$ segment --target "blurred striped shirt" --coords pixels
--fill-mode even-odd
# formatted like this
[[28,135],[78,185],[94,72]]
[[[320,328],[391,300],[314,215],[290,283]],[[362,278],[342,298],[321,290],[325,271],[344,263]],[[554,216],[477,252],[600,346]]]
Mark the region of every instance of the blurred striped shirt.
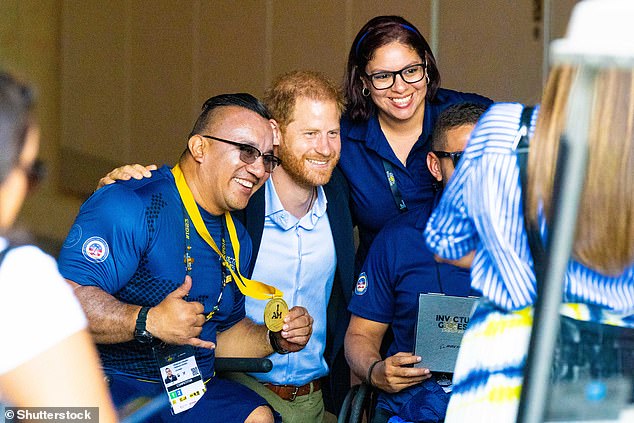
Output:
[[[532,268],[533,264],[526,234],[524,230],[519,170],[514,149],[523,105],[516,103],[500,103],[491,107],[476,126],[469,144],[438,206],[430,218],[425,233],[427,244],[435,254],[448,259],[459,259],[472,250],[476,250],[471,272],[472,286],[498,306],[507,310],[518,310],[533,303],[536,295],[535,277]],[[588,304],[611,310],[624,316],[634,314],[634,265],[630,265],[622,274],[616,277],[604,276],[571,259],[565,279],[564,302]],[[532,134],[537,117],[536,111],[532,118],[530,133]]]

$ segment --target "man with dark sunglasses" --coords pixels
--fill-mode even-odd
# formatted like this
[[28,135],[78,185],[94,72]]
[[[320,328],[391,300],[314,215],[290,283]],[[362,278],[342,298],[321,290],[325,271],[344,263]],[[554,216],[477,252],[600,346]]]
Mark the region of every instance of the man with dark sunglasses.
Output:
[[[231,218],[230,212],[244,208],[255,191],[263,185],[280,160],[273,155],[274,128],[267,108],[250,94],[224,94],[208,99],[188,139],[187,146],[176,166],[157,169],[149,179],[125,181],[98,190],[84,203],[58,257],[60,271],[73,287],[88,317],[91,330],[98,346],[115,405],[121,407],[137,398],[163,395],[170,406],[159,413],[158,420],[189,422],[221,421],[228,422],[272,421],[280,418],[262,398],[242,385],[215,377],[214,356],[264,357],[276,352],[295,352],[303,349],[312,333],[312,318],[303,307],[293,307],[283,319],[281,331],[270,331],[245,317],[244,294],[270,299],[281,294],[277,289],[250,279],[251,242],[243,226]],[[168,385],[162,376],[168,366],[179,374],[179,381]]]
[[432,175],[438,182],[441,189],[445,187],[457,166],[473,130],[480,116],[486,111],[487,107],[477,103],[458,103],[439,115],[432,137],[431,150],[427,156],[427,165]]
[[[387,422],[394,414],[407,421],[442,421],[446,409],[451,375],[432,374],[428,368],[412,367],[422,359],[413,355],[418,305],[418,292],[439,293],[457,296],[478,295],[470,287],[469,271],[444,263],[438,263],[425,244],[423,232],[433,207],[426,204],[413,209],[390,222],[381,230],[373,242],[356,285],[349,307],[352,315],[345,339],[346,356],[353,372],[361,379],[380,390],[377,407],[372,423]],[[427,157],[427,166],[438,183],[438,199],[444,186],[448,183],[461,154],[478,119],[486,110],[485,106],[472,103],[459,103],[448,108],[439,115],[432,137],[431,151]],[[395,338],[384,357],[380,355],[380,348],[385,334],[390,325]]]
[[270,153],[266,154],[262,153],[257,147],[244,143],[236,142],[213,136],[208,135],[196,134],[205,138],[221,142],[238,147],[240,154],[240,159],[247,164],[252,164],[260,157],[262,157],[265,170],[267,173],[271,173],[281,162],[279,158]]

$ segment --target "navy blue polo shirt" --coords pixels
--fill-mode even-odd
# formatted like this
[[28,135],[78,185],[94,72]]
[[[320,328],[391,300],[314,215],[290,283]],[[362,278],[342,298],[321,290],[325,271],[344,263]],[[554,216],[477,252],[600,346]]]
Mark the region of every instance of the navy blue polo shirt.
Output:
[[[362,318],[392,325],[394,339],[387,352],[388,357],[400,352],[413,352],[419,293],[443,293],[456,296],[479,295],[470,288],[470,275],[469,270],[446,264],[437,263],[432,253],[425,244],[423,233],[432,208],[433,203],[429,202],[396,218],[387,224],[376,237],[370,249],[358,279],[349,307],[351,313]],[[421,389],[421,385],[417,385],[395,394],[381,394],[380,406],[396,413],[402,405]]]
[[436,262],[432,253],[426,246],[423,235],[426,223],[431,212],[431,204],[425,204],[389,222],[374,240],[358,279],[349,307],[352,314],[373,321],[391,324],[394,334],[394,340],[388,351],[388,355],[393,355],[398,352],[413,352],[415,327],[417,318],[418,293],[443,293],[456,296],[479,295],[470,288],[470,270]]
[[434,99],[426,102],[422,133],[412,149],[404,166],[397,158],[380,127],[377,115],[364,122],[352,122],[346,117],[342,118],[341,127],[342,150],[339,165],[350,185],[351,209],[353,217],[359,228],[360,243],[356,262],[358,271],[375,236],[388,221],[401,213],[397,206],[388,183],[383,164],[384,159],[391,164],[396,182],[401,195],[409,209],[431,201],[434,197],[433,178],[426,165],[426,156],[430,148],[432,131],[439,114],[448,107],[456,103],[471,102],[490,104],[492,100],[476,94],[462,93],[445,89],[439,89]]

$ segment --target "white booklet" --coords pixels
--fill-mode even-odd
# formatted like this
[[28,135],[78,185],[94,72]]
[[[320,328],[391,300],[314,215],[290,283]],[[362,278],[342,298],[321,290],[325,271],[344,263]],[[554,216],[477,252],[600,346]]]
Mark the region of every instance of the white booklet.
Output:
[[433,372],[440,372],[453,373],[462,337],[467,327],[475,304],[478,298],[474,297],[459,297],[432,293],[428,294],[419,293],[418,312],[414,354],[422,357],[422,361],[414,366],[428,368]]

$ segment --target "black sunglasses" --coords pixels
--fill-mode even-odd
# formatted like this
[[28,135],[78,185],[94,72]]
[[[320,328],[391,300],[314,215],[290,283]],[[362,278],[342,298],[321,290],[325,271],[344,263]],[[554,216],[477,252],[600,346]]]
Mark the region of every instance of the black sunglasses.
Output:
[[444,158],[448,157],[452,160],[454,167],[456,167],[460,159],[464,152],[465,151],[454,152],[436,151],[432,151],[436,156],[440,158]]
[[45,177],[47,172],[45,163],[40,159],[35,159],[32,164],[28,166],[24,165],[19,165],[18,168],[24,172],[26,176],[27,180],[28,186],[29,191],[35,189],[39,184]]
[[240,160],[247,164],[253,164],[262,155],[265,171],[270,174],[277,166],[281,164],[281,159],[272,154],[264,154],[257,148],[251,145],[228,140],[212,136],[200,134],[203,138],[215,140],[238,147],[240,151]]

